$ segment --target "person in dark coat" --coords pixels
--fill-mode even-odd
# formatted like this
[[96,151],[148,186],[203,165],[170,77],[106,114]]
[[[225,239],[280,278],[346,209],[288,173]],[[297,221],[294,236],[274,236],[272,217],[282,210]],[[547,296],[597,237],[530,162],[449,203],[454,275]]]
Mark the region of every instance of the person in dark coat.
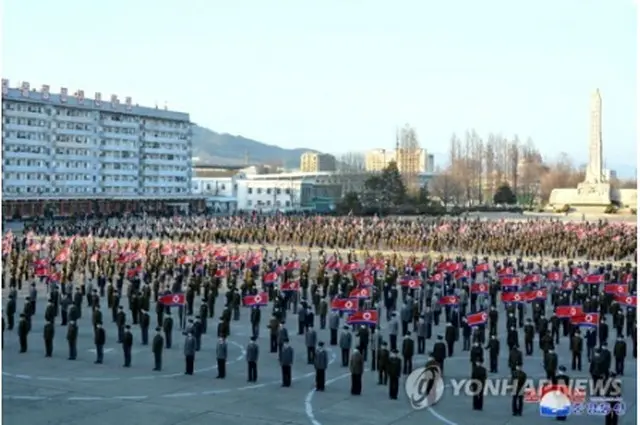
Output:
[[472,373],[471,378],[474,383],[473,406],[473,410],[483,410],[484,390],[485,385],[487,378],[487,370],[483,365],[483,361],[477,361],[474,366]]
[[279,353],[279,362],[281,366],[282,378],[282,387],[290,387],[292,380],[292,365],[294,361],[294,352],[293,348],[289,344],[288,338],[283,341],[282,347]]
[[350,367],[351,377],[351,395],[360,395],[362,391],[362,377],[364,370],[364,361],[362,353],[358,349],[354,349],[351,355],[349,367]]
[[96,349],[96,357],[95,364],[102,364],[104,356],[104,346],[106,343],[106,334],[104,329],[100,323],[97,323],[95,327],[94,334],[94,342]]
[[349,326],[344,326],[339,339],[339,345],[341,352],[341,361],[342,367],[347,367],[349,360],[349,353],[352,347],[352,335],[349,330]]
[[402,346],[403,368],[403,374],[408,375],[412,372],[413,368],[412,360],[415,353],[415,348],[414,341],[411,337],[410,331],[409,333],[408,331],[403,340]]
[[45,348],[45,357],[52,357],[53,347],[53,343],[55,331],[54,325],[52,319],[45,324],[43,333]]
[[153,339],[152,344],[152,349],[154,357],[154,366],[153,371],[158,371],[162,370],[162,354],[164,346],[164,339],[162,335],[162,328],[158,326],[156,329],[156,334]]
[[257,378],[258,374],[257,365],[259,357],[259,347],[256,342],[257,338],[254,334],[250,340],[249,344],[247,346],[246,351],[246,355],[248,371],[248,382],[257,382]]
[[[570,379],[566,373],[566,369],[563,365],[558,368],[558,373],[555,374],[552,381],[554,385],[563,386],[569,389],[570,383]],[[566,421],[567,417],[565,416],[559,416],[555,418],[559,421]]]
[[522,416],[523,411],[524,395],[525,386],[527,378],[527,374],[523,371],[521,366],[518,363],[515,367],[512,373],[513,386],[515,390],[512,399],[512,416]]
[[131,332],[131,328],[130,325],[126,325],[125,330],[122,341],[122,344],[124,356],[124,364],[123,366],[127,368],[131,367],[132,357],[133,336]]
[[396,400],[398,399],[399,385],[400,378],[402,371],[402,366],[401,361],[398,355],[398,349],[392,349],[390,355],[388,367],[389,385],[389,395],[390,399]]
[[218,371],[217,379],[224,379],[226,376],[226,365],[228,354],[228,349],[226,339],[222,338],[219,338],[216,348],[216,355],[217,359]]
[[439,362],[441,372],[444,376],[444,364],[447,354],[447,348],[443,340],[443,336],[438,334],[437,338],[438,342],[435,343],[432,352],[434,359]]
[[197,349],[197,343],[195,338],[192,332],[188,332],[186,336],[184,345],[185,365],[185,374],[189,375],[193,375],[194,371],[195,356]]
[[327,352],[324,347],[324,342],[318,342],[318,348],[315,355],[314,363],[316,374],[316,391],[325,391],[326,374],[326,370],[328,366],[328,356]]

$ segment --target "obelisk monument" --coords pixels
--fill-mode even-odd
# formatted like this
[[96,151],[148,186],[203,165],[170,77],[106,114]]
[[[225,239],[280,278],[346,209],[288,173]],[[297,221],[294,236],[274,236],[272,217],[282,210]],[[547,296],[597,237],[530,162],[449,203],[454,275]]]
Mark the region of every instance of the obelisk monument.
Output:
[[602,132],[602,98],[598,89],[591,97],[591,123],[589,149],[589,161],[586,170],[585,183],[597,184],[607,182],[603,173],[603,155]]

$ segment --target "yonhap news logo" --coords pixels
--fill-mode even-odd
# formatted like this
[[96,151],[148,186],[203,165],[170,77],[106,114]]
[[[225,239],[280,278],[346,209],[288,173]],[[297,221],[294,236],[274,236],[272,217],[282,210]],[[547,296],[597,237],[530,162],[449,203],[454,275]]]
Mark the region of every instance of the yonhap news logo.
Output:
[[412,409],[419,410],[425,409],[434,405],[442,398],[445,388],[445,384],[442,375],[441,369],[437,366],[431,366],[423,368],[419,368],[413,371],[407,378],[405,382],[405,390],[410,402]]

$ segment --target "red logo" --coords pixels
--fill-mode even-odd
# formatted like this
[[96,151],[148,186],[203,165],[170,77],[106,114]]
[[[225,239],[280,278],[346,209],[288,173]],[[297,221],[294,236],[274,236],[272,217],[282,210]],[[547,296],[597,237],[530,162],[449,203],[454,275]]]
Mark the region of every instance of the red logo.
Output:
[[254,300],[256,304],[261,302],[262,300],[261,296],[260,295],[256,295],[254,298]]
[[482,313],[482,317],[481,315],[483,321],[486,321],[487,319],[487,315],[486,313]]
[[593,322],[593,316],[591,314],[587,314],[586,316],[585,314],[585,322],[589,322],[589,323]]
[[362,289],[361,291],[361,295],[363,296],[367,296],[368,294],[367,290],[366,289]]
[[542,291],[538,291],[537,290],[536,295],[538,298],[542,298],[544,296]]
[[369,312],[365,312],[363,315],[363,319],[369,321],[367,320],[371,320],[371,314]]
[[479,287],[479,291],[484,292],[486,289],[486,287],[482,284],[480,284]]
[[514,298],[515,301],[520,301],[521,298],[519,294],[515,294],[513,298]]
[[179,304],[181,302],[181,298],[177,295],[174,295],[172,299],[172,302],[176,304]]
[[351,309],[353,307],[353,303],[351,301],[347,301],[346,303],[345,301],[345,308],[347,309]]
[[571,308],[570,310],[570,314],[571,316],[575,316],[577,313],[576,309],[575,308]]

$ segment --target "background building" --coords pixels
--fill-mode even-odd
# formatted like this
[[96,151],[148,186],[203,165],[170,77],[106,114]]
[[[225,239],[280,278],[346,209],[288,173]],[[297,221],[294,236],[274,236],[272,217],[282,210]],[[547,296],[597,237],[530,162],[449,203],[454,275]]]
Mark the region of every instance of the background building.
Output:
[[61,215],[79,213],[125,211],[133,208],[144,200],[149,201],[145,207],[151,209],[161,208],[166,202],[156,202],[166,200],[189,202],[191,196],[191,124],[188,114],[162,109],[136,106],[128,96],[122,104],[115,94],[107,101],[97,92],[92,100],[86,97],[83,90],[78,90],[72,97],[64,87],[56,94],[51,93],[49,86],[43,85],[38,92],[25,81],[17,88],[10,87],[8,80],[2,79],[3,211],[7,216],[41,214],[46,203]]
[[[420,173],[435,173],[435,162],[434,155],[430,154],[424,149],[416,149],[411,151],[404,149],[400,155],[397,150],[374,149],[365,154],[365,169],[369,172],[379,172],[385,169],[391,161],[396,161],[399,169],[408,168],[416,168],[415,172]],[[406,167],[403,162],[407,163]]]
[[300,172],[313,172],[332,171],[336,171],[336,160],[334,156],[329,154],[325,154],[312,152],[308,152],[301,155]]

